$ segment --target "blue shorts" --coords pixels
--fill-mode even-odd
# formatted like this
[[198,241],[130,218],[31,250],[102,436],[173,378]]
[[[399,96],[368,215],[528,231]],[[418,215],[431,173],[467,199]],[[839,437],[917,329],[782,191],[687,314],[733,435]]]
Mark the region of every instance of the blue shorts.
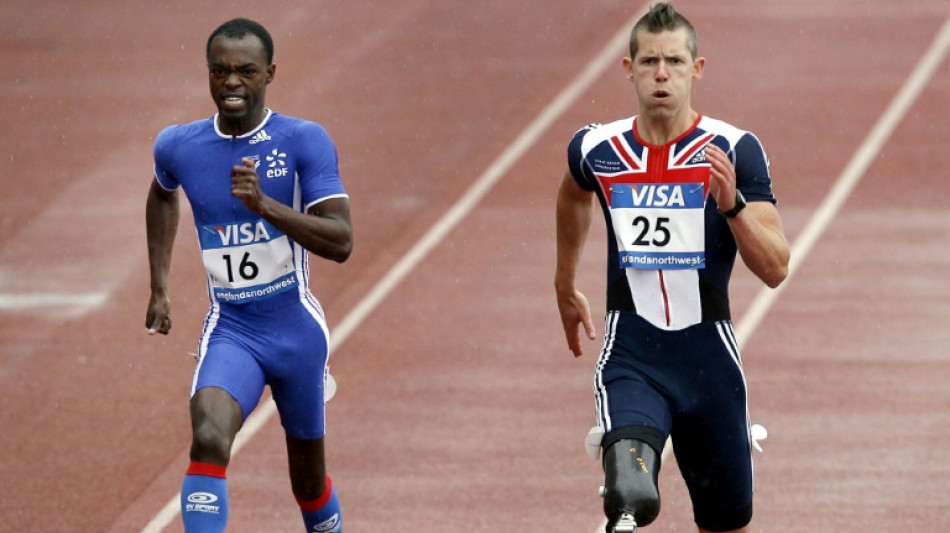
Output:
[[199,359],[190,395],[205,387],[219,387],[227,392],[240,404],[245,420],[259,403],[265,385],[269,385],[286,434],[301,439],[319,439],[325,435],[324,394],[329,344],[329,334],[322,311],[316,301],[293,294],[286,294],[262,300],[240,304],[214,303],[206,319],[199,347]]
[[697,526],[714,531],[742,528],[751,520],[753,487],[750,425],[748,415],[746,385],[732,323],[728,321],[698,324],[681,330],[669,331],[658,329],[633,312],[615,311],[607,314],[605,340],[596,369],[594,389],[599,424],[606,430],[603,445],[607,447],[621,438],[637,438],[661,451],[667,438],[671,436],[677,463],[690,493]]

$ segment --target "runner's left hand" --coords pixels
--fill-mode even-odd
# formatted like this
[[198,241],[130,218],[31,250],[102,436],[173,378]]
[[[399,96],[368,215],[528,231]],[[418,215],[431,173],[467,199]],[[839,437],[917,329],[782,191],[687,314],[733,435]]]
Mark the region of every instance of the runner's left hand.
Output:
[[736,189],[736,175],[734,166],[725,152],[716,145],[710,144],[706,146],[706,161],[711,164],[710,185],[710,191],[716,202],[720,211],[728,211],[735,205]]
[[253,212],[257,213],[261,213],[261,205],[263,201],[264,194],[261,188],[258,174],[256,173],[254,161],[248,158],[242,158],[243,165],[237,165],[232,168],[231,175],[231,194],[243,202],[246,207]]

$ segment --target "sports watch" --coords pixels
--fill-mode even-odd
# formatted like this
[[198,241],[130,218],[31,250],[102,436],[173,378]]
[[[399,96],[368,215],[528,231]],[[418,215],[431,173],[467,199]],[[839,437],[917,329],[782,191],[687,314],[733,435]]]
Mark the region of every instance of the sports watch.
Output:
[[727,218],[733,218],[737,216],[740,211],[746,207],[746,202],[744,197],[737,187],[736,191],[734,207],[727,211],[722,211],[723,215]]

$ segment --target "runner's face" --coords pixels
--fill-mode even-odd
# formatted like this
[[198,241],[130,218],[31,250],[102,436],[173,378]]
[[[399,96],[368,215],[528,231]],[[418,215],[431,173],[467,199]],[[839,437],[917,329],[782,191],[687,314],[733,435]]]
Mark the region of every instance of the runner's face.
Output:
[[218,35],[213,39],[208,52],[208,61],[210,92],[219,112],[219,128],[225,133],[237,135],[249,131],[258,125],[263,118],[266,85],[272,81],[276,65],[268,65],[263,45],[258,37],[250,33],[239,39]]
[[700,79],[705,60],[701,58],[693,58],[688,46],[688,34],[686,29],[682,28],[673,31],[663,31],[659,33],[641,31],[637,34],[638,46],[637,56],[633,59],[623,58],[628,77],[635,84],[641,113],[649,118],[670,119],[690,110],[690,95],[693,82]]

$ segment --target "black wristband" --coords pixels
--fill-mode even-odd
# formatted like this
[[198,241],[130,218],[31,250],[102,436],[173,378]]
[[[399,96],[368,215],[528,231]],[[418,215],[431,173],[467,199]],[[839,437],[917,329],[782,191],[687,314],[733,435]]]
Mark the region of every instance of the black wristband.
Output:
[[733,218],[737,216],[740,211],[746,207],[746,202],[743,195],[741,193],[738,188],[736,189],[735,204],[730,210],[722,212],[726,218]]

